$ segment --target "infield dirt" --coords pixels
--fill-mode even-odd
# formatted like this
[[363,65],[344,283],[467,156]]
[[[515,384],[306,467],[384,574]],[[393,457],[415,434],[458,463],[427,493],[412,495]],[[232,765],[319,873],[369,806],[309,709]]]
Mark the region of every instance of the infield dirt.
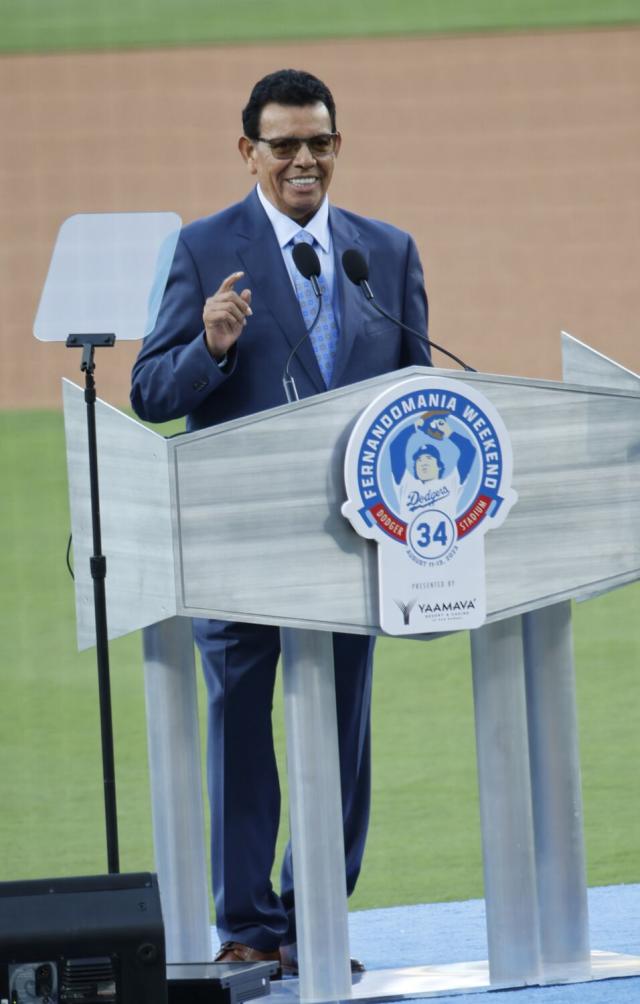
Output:
[[[3,57],[0,61],[0,126],[2,133],[0,215],[0,407],[58,407],[61,375],[78,379],[79,354],[33,339],[32,324],[57,231],[66,216],[79,212],[174,210],[186,221],[211,213],[244,196],[252,182],[236,150],[242,106],[255,79],[280,66],[304,67],[326,80],[335,94],[344,141],[331,193],[334,203],[412,231],[421,253],[430,300],[432,337],[484,371],[558,379],[560,375],[559,332],[564,329],[635,371],[640,368],[640,29],[435,37],[72,55]],[[99,395],[115,404],[125,404],[135,344],[123,343],[99,356]]]

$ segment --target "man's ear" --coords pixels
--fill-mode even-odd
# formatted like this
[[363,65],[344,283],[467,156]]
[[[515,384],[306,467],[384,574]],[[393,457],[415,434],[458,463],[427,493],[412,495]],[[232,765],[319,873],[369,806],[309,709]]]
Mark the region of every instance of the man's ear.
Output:
[[254,175],[257,174],[256,153],[257,153],[255,145],[252,141],[245,136],[241,136],[238,142],[238,149],[250,173]]

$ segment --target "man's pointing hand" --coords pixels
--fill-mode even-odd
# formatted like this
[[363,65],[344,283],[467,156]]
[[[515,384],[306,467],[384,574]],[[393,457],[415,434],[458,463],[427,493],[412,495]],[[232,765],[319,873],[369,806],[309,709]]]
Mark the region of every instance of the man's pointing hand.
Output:
[[234,288],[235,284],[244,276],[242,271],[233,273],[224,279],[217,292],[206,300],[203,315],[207,346],[212,356],[217,360],[223,359],[231,347],[235,343],[252,313],[250,305],[251,299],[251,290],[245,288],[239,295]]

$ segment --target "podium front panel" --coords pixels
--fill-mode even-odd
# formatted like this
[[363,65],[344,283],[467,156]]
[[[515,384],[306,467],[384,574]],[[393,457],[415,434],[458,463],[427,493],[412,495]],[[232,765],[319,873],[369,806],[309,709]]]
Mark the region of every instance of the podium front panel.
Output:
[[[175,565],[183,570],[178,590],[179,613],[367,633],[377,633],[377,561],[374,546],[358,537],[342,515],[344,453],[350,432],[359,414],[392,379],[385,376],[173,441],[179,519]],[[464,380],[478,384],[500,413],[511,436],[514,458],[513,486],[519,498],[502,527],[485,537],[489,620],[505,617],[570,597],[583,596],[637,579],[640,567],[640,537],[633,518],[640,491],[640,460],[636,443],[640,421],[640,394],[478,374],[464,374]],[[422,372],[437,380],[437,372],[411,368],[393,378]]]

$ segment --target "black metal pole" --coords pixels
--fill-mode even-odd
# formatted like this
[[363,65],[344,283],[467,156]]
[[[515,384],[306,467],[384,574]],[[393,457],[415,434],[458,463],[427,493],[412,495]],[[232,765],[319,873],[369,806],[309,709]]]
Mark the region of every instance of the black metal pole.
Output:
[[93,553],[90,558],[90,569],[93,585],[102,752],[104,797],[108,867],[109,873],[119,873],[119,860],[116,795],[108,636],[106,605],[106,559],[102,552],[95,403],[96,395],[94,375],[95,364],[94,353],[95,347],[114,345],[115,339],[114,335],[70,335],[67,340],[67,347],[83,347],[81,369],[85,374],[85,397],[87,422],[90,487],[93,544]]

